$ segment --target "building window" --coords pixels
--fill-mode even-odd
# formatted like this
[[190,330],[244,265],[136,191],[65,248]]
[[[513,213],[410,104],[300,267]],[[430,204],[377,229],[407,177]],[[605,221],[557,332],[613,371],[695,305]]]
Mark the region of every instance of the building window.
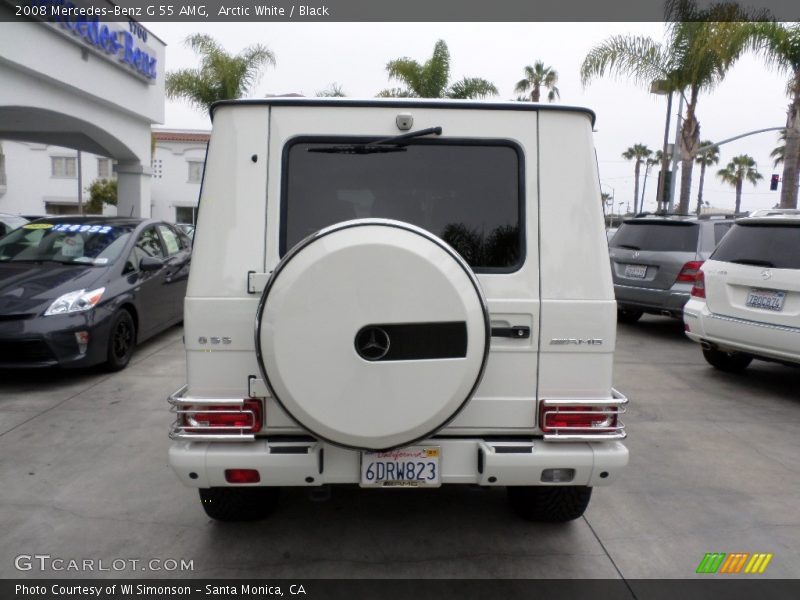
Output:
[[45,212],[49,215],[75,215],[79,214],[79,207],[75,204],[66,204],[45,202]]
[[52,177],[69,178],[75,178],[77,173],[76,164],[76,157],[51,157],[52,173]]
[[203,161],[188,161],[188,183],[201,183],[203,174]]
[[196,224],[197,208],[195,207],[176,207],[176,215],[175,222],[185,224]]
[[112,164],[112,160],[107,158],[97,158],[98,166],[98,178],[103,179],[111,179],[113,175]]
[[152,177],[160,179],[162,177],[163,161],[160,159],[153,159],[151,164],[152,168]]

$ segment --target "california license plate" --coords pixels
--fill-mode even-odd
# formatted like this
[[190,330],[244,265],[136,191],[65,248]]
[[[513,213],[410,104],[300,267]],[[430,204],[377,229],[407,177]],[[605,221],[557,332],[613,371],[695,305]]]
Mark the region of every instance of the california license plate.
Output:
[[785,292],[781,291],[764,290],[756,289],[751,289],[746,300],[746,306],[756,308],[764,309],[778,312],[782,310],[785,297]]
[[441,485],[440,474],[440,447],[434,446],[416,446],[383,452],[363,452],[361,459],[361,487],[437,487]]
[[642,279],[645,277],[647,269],[646,265],[634,265],[630,264],[625,266],[625,276],[629,278],[633,278]]

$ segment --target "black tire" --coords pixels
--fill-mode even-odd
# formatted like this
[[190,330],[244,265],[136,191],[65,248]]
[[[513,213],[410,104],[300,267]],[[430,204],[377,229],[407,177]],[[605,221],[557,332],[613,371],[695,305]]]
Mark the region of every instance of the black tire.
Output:
[[725,372],[734,373],[739,373],[745,370],[753,360],[752,356],[736,352],[726,352],[715,349],[707,349],[703,348],[703,354],[707,362],[714,367]]
[[213,519],[221,521],[252,521],[266,518],[276,510],[280,494],[280,488],[274,487],[263,487],[235,488],[220,487],[214,488],[198,489],[202,505],[207,515]]
[[631,324],[636,322],[643,316],[643,311],[631,309],[618,309],[617,315],[618,319],[618,322],[622,323]]
[[118,371],[124,369],[129,362],[134,351],[136,343],[136,330],[135,323],[131,314],[125,309],[120,309],[112,318],[109,332],[107,354],[107,359],[105,365],[106,370],[111,371]]
[[554,523],[563,523],[582,517],[589,503],[593,488],[585,486],[509,486],[507,490],[509,503],[512,509],[524,520]]

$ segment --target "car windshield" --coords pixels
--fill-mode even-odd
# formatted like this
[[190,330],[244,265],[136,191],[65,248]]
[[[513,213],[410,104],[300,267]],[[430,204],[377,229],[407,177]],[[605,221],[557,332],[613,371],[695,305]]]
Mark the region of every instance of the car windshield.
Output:
[[714,260],[759,266],[789,269],[800,269],[800,225],[774,224],[736,224],[724,237],[711,257]]
[[110,225],[100,222],[47,222],[37,221],[23,226],[0,239],[0,262],[56,262],[66,264],[77,264],[102,266],[113,262],[120,254],[135,225]]
[[356,144],[345,139],[291,142],[286,151],[281,248],[282,254],[310,234],[338,222],[361,218],[395,219],[419,226],[438,236],[457,250],[472,268],[509,271],[522,263],[521,161],[516,147],[505,141],[456,142],[446,141],[429,142],[417,139],[403,146]]
[[677,222],[624,222],[610,242],[610,248],[625,248],[635,250],[696,252],[697,248],[699,229],[695,223]]

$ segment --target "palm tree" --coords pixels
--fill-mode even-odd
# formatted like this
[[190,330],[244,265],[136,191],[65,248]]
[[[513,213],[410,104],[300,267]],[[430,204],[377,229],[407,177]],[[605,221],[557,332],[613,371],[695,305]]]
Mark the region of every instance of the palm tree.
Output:
[[648,88],[654,80],[662,80],[665,91],[681,93],[686,98],[687,108],[681,131],[679,154],[681,161],[680,213],[688,212],[694,154],[699,142],[700,129],[696,114],[700,92],[709,91],[722,80],[732,65],[748,46],[752,33],[747,21],[757,18],[765,18],[766,12],[750,13],[731,2],[718,3],[702,9],[698,8],[696,0],[667,0],[665,9],[666,41],[662,44],[644,36],[614,36],[590,50],[581,67],[581,78],[584,86],[597,77],[608,74],[627,77]]
[[171,99],[182,98],[201,110],[207,111],[213,103],[221,100],[236,99],[246,94],[258,80],[264,67],[275,65],[275,57],[268,48],[260,44],[249,46],[237,54],[232,55],[224,50],[214,38],[205,34],[195,34],[185,39],[185,44],[199,56],[200,62],[199,67],[191,69],[181,69],[167,73],[165,84],[166,96]]
[[636,144],[633,146],[628,148],[622,155],[623,158],[627,160],[635,160],[634,174],[635,178],[634,197],[634,213],[638,213],[637,205],[639,194],[639,189],[640,169],[642,162],[649,158],[653,152],[645,144]]
[[327,88],[316,92],[316,97],[346,97],[346,93],[344,91],[342,86],[336,82],[332,82]]
[[[697,155],[695,161],[700,167],[700,175],[696,214],[700,216],[703,202],[702,198],[703,196],[704,181],[706,168],[719,163],[719,146],[713,146],[708,150]],[[700,148],[714,143],[708,140],[700,142]]]
[[548,101],[553,102],[556,98],[560,98],[560,94],[559,89],[555,86],[558,82],[558,73],[549,66],[545,66],[542,61],[536,61],[533,66],[528,65],[524,67],[524,78],[517,83],[514,89],[515,93],[526,93],[530,90],[530,102],[539,102],[542,86],[548,90]]
[[719,170],[717,174],[723,182],[734,186],[736,194],[735,213],[740,213],[741,203],[742,187],[745,180],[750,182],[754,185],[763,177],[757,170],[757,165],[753,158],[747,155],[740,155],[733,158],[724,169]]
[[787,133],[785,128],[780,131],[779,138],[779,142],[783,142],[783,143],[775,147],[769,155],[774,159],[773,166],[777,167],[784,162],[785,156],[785,149],[786,137]]
[[[649,173],[652,166],[662,163],[662,150],[657,150],[654,156],[650,157],[645,160],[645,171],[640,202],[638,212],[644,212],[644,204],[646,188],[646,185]],[[633,213],[637,213],[636,208]]]
[[800,174],[800,25],[796,23],[791,25],[776,23],[759,23],[754,26],[756,45],[764,56],[768,64],[783,73],[788,74],[787,93],[790,99],[787,111],[787,119],[784,139],[785,143],[783,153],[784,160],[783,181],[780,204],[780,208],[797,208],[798,200],[798,174]]
[[496,87],[484,78],[466,77],[449,85],[450,71],[450,55],[446,43],[440,39],[435,45],[432,57],[423,64],[406,57],[388,61],[386,68],[390,79],[396,80],[404,84],[407,88],[391,88],[379,92],[378,97],[410,97],[433,98],[474,99],[498,94]]

